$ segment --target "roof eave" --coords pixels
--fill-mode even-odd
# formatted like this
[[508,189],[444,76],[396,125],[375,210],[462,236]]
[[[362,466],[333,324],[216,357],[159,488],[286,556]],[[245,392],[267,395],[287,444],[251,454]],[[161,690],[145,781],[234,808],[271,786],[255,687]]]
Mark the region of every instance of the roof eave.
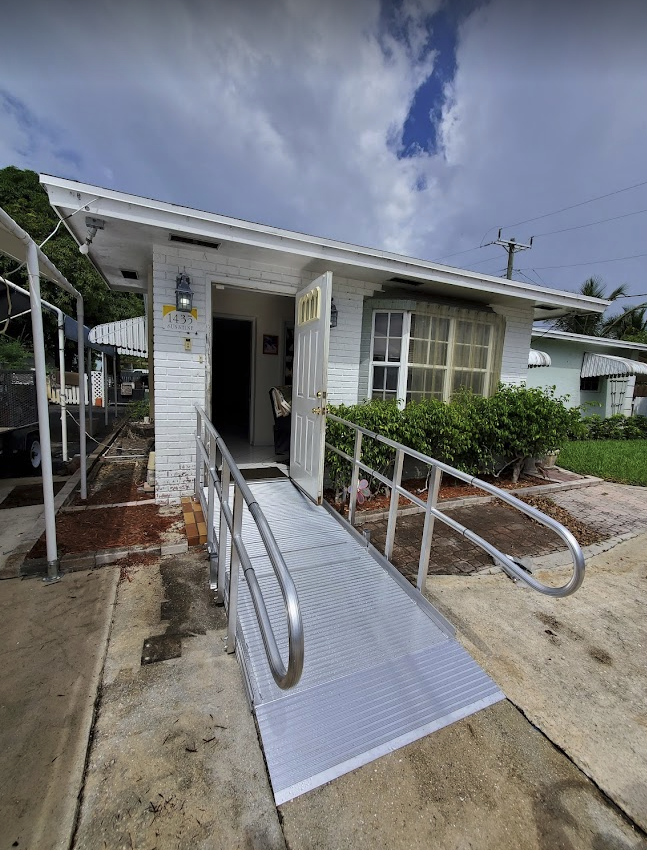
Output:
[[541,305],[560,308],[566,311],[602,313],[608,305],[608,301],[472,272],[334,240],[319,238],[167,203],[144,198],[48,175],[40,174],[40,181],[47,189],[51,204],[63,219],[62,209],[81,204],[86,196],[88,212],[155,227],[160,227],[202,237],[236,242],[253,247],[273,249],[322,261],[329,260],[387,273],[394,277],[412,278],[416,281],[429,281],[529,301],[540,310]]

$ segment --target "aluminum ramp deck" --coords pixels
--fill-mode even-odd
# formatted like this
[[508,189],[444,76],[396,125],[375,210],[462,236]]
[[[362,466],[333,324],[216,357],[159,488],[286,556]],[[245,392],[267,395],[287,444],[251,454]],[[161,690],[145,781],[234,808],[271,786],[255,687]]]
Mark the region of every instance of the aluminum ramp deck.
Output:
[[[265,514],[296,585],[302,610],[305,638],[305,658],[301,682],[290,691],[281,691],[272,680],[251,600],[242,572],[239,588],[237,646],[262,739],[276,803],[280,804],[504,698],[503,694],[455,639],[450,626],[393,568],[385,569],[324,508],[313,505],[287,478],[250,482],[250,487]],[[245,509],[243,516],[243,539],[257,574],[283,657],[287,658],[287,630],[282,597],[253,520]]]

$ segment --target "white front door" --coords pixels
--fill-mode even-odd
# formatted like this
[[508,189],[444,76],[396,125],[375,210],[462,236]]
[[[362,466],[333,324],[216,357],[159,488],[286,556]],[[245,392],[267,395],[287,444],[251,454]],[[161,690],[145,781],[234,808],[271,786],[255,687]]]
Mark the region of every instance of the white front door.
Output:
[[325,429],[325,413],[327,397],[327,368],[329,345],[332,284],[332,272],[326,272],[297,293],[295,323],[290,472],[291,479],[317,504],[321,503],[323,496],[323,472]]

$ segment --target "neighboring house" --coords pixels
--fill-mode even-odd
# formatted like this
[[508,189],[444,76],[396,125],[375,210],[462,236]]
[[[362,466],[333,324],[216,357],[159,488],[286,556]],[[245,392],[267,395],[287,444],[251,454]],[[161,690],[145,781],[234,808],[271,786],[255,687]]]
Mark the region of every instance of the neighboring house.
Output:
[[[150,386],[156,438],[156,498],[163,502],[193,492],[195,472],[195,404],[204,406],[225,438],[237,437],[254,446],[273,445],[273,423],[269,388],[290,383],[294,373],[291,465],[300,463],[293,448],[298,443],[323,456],[323,432],[315,417],[329,402],[352,404],[370,397],[413,399],[428,397],[447,399],[458,386],[469,386],[477,393],[490,394],[500,381],[517,384],[527,379],[532,322],[571,313],[604,312],[606,301],[462,270],[328,239],[317,238],[44,175],[40,176],[53,207],[111,288],[144,293],[147,301]],[[188,282],[192,297],[191,313],[176,310]],[[308,385],[302,394],[297,381]]]
[[604,417],[619,413],[630,416],[634,413],[647,413],[643,408],[646,400],[644,391],[647,381],[647,345],[604,338],[536,328],[532,333],[531,359],[538,359],[538,355],[548,356],[548,364],[533,364],[547,368],[529,368],[526,384],[532,387],[555,387],[558,395],[568,395],[571,406],[582,406],[584,415],[598,414]]

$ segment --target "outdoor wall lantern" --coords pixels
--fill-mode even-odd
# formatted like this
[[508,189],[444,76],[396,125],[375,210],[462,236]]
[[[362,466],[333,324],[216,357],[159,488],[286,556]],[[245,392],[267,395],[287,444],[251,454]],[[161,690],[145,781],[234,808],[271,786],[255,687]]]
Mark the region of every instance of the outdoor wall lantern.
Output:
[[332,298],[331,300],[330,328],[333,328],[337,326],[338,318],[338,309]]
[[190,284],[190,279],[186,272],[182,272],[176,276],[176,309],[180,312],[191,312],[192,308],[193,294]]

